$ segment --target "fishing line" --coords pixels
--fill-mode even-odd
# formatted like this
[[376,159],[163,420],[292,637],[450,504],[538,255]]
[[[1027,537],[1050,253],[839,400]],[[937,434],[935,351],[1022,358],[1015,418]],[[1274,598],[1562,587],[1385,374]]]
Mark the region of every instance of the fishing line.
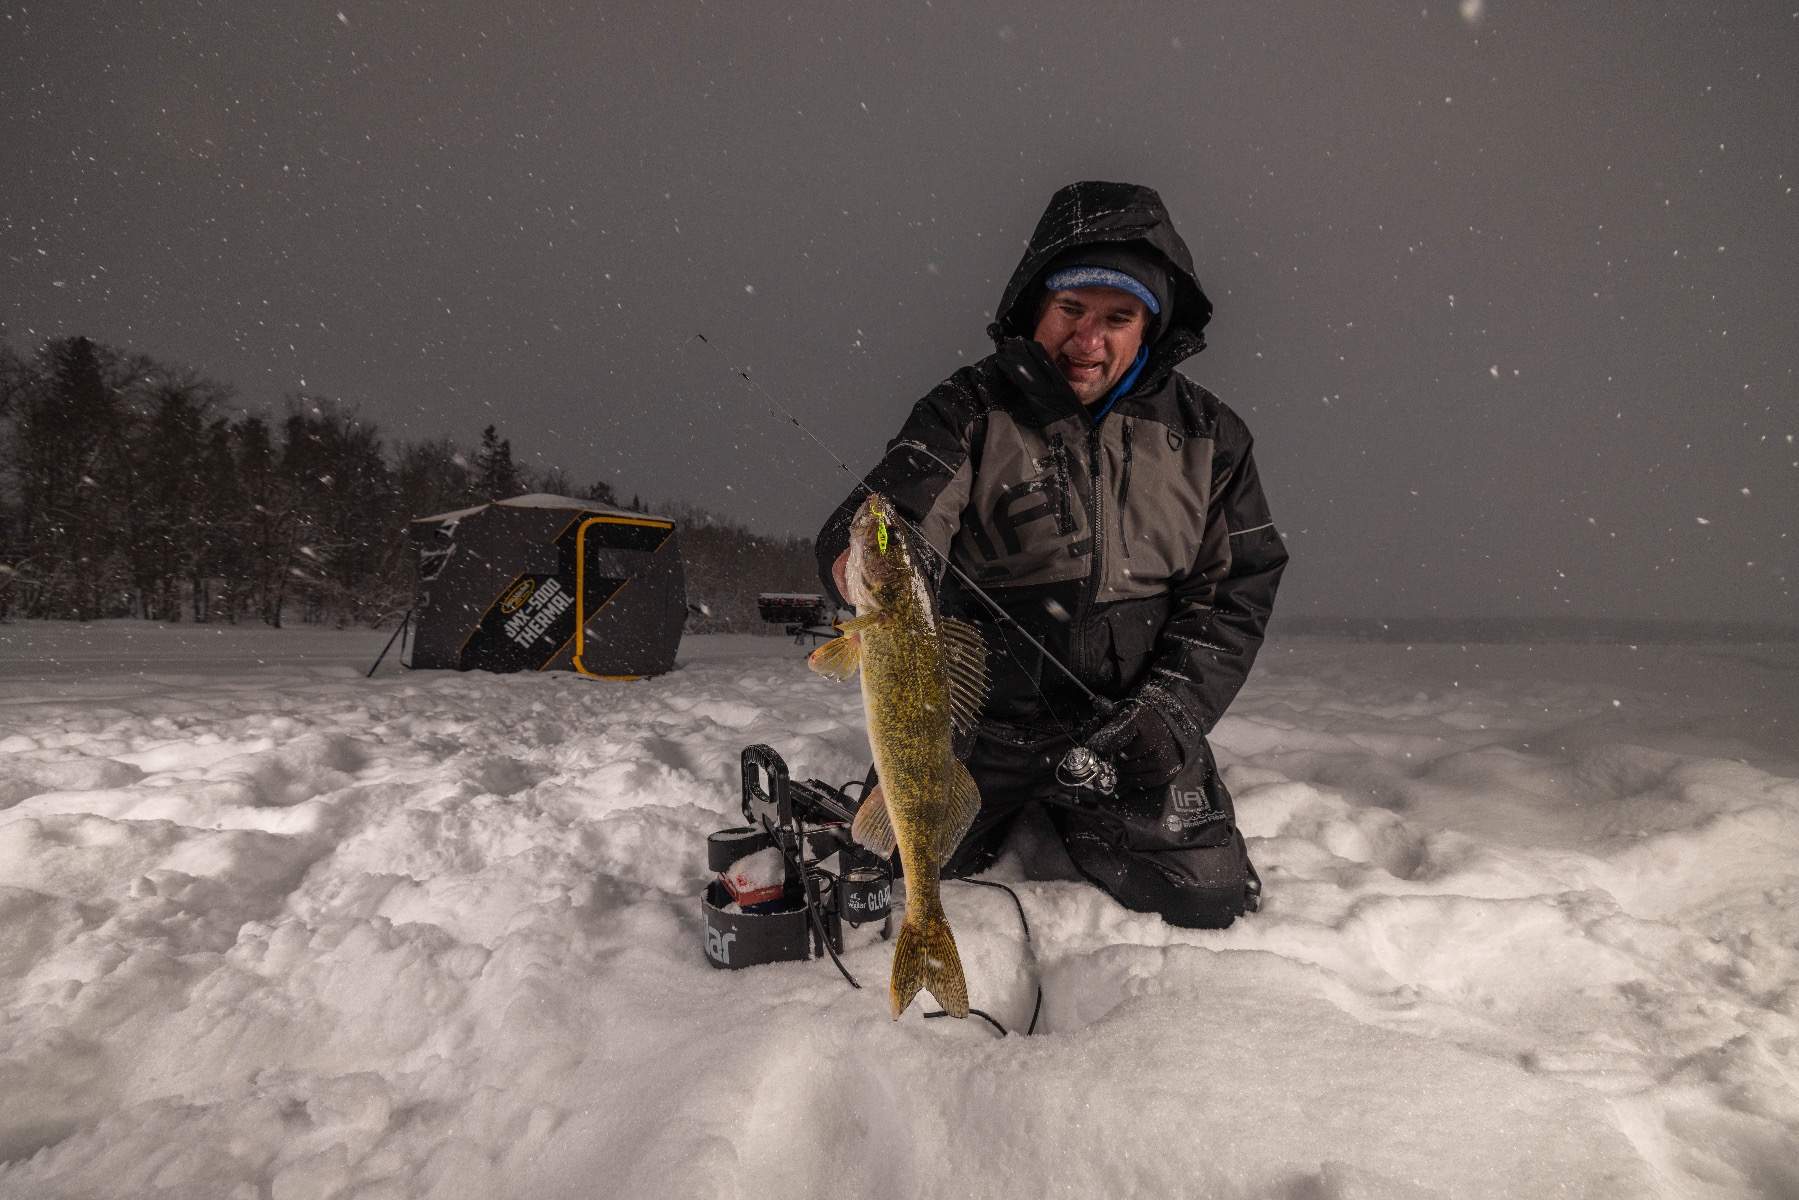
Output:
[[777,400],[751,376],[747,368],[740,368],[730,363],[721,350],[702,333],[696,332],[693,336],[723,359],[728,370],[762,395],[770,405],[816,444],[854,481],[860,485],[860,481],[848,464],[799,420],[796,415]]
[[[1116,705],[1091,690],[1066,664],[1054,656],[989,594],[956,565],[948,552],[941,556],[945,568],[993,614],[997,624],[1016,633],[1037,653],[1040,662],[1049,662],[1072,682],[1101,715],[1109,715]],[[753,378],[747,369],[732,365],[717,345],[698,331],[687,341],[699,340],[722,359],[727,370],[759,393],[771,407],[818,446],[852,480],[853,494],[874,495],[874,491],[839,455]],[[1028,921],[1021,900],[1009,886],[992,881],[965,879],[960,882],[1003,890],[1011,897],[1020,917],[1025,943],[1035,957]],[[1025,672],[1047,713],[1070,741],[1079,744],[1080,738],[1061,719],[1033,673]],[[887,515],[905,527],[922,547],[931,545],[919,527],[896,510]],[[1026,1035],[1033,1035],[1042,1009],[1043,991],[1039,971],[1035,1002]],[[981,1017],[1005,1037],[1009,1031],[989,1013],[970,1007],[969,1014]],[[833,950],[830,956],[852,986],[859,986]],[[926,1018],[948,1017],[947,1011],[940,1010],[923,1013]],[[1006,656],[1018,662],[1007,647]],[[823,495],[808,484],[808,490]]]
[[[684,341],[667,346],[657,353],[658,361],[671,366],[696,337],[716,353],[720,353],[723,364],[728,372],[762,393],[774,410],[781,410],[789,421],[811,436],[809,431],[779,405],[749,374],[746,368],[738,368],[722,357],[722,352],[702,334],[697,333]],[[751,452],[774,462],[775,456],[762,447],[753,448],[747,443],[767,437],[746,426],[742,429],[733,428],[727,408],[720,400],[695,394],[691,398],[697,403],[715,409],[721,427],[734,439],[741,438],[744,444],[733,443],[734,450]],[[788,465],[792,472],[787,478],[794,480],[819,499],[834,503],[834,498],[810,482],[810,473],[789,454]],[[679,405],[686,405],[690,398],[677,386],[673,395]],[[839,462],[847,473],[850,469]]]
[[[1016,633],[1045,661],[1057,668],[1102,715],[1109,714],[1114,704],[1095,693],[1061,660],[1052,654],[988,593],[956,565],[948,553],[941,557],[945,568],[977,599],[992,613],[997,624]],[[697,339],[724,360],[727,369],[761,394],[775,409],[823,450],[851,479],[856,492],[872,496],[873,491],[834,450],[803,424],[793,412],[777,400],[744,369],[732,365],[720,349],[699,331],[688,342]],[[1073,742],[1080,740],[1059,717],[1033,677],[1032,683],[1051,718]],[[920,544],[929,548],[930,544],[916,524],[896,511],[892,516],[909,530]]]
[[[1044,647],[1019,621],[955,564],[949,552],[941,556],[945,568],[991,612],[997,625],[1012,631],[1037,653],[1039,664],[1050,663],[1078,689],[1102,720],[1111,716],[1117,705],[1098,695],[1064,663]],[[727,370],[764,396],[764,400],[815,443],[852,479],[853,494],[874,495],[873,489],[852,470],[844,459],[800,421],[796,415],[751,377],[748,369],[733,366],[720,348],[698,330],[682,347],[697,339],[718,355]],[[1080,733],[1063,720],[1038,681],[1038,675],[1028,669],[1002,640],[1000,649],[1029,681],[1051,720],[1073,747],[1058,769],[1057,781],[1062,782],[1062,770],[1080,754],[1091,762],[1099,762],[1098,756],[1085,748]],[[918,526],[897,511],[891,515],[911,532],[921,546],[931,545]],[[1101,782],[1101,790],[1109,793],[1110,788]],[[808,484],[808,490],[820,494]]]

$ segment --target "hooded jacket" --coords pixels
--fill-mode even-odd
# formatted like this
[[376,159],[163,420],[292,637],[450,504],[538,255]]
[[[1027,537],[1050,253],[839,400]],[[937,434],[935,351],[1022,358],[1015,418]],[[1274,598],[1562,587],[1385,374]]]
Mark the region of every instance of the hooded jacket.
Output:
[[[1240,689],[1258,652],[1287,555],[1264,500],[1246,426],[1224,403],[1174,369],[1201,349],[1212,308],[1194,273],[1191,255],[1153,189],[1125,184],[1083,181],[1055,193],[1005,291],[989,332],[997,352],[953,374],[920,401],[864,484],[887,497],[941,555],[946,555],[1099,695],[1151,703],[1189,747],[1208,733]],[[1098,420],[1080,401],[1032,335],[1047,266],[1070,247],[1117,242],[1151,248],[1167,261],[1175,292],[1171,310],[1134,385]],[[1079,692],[948,575],[942,585],[942,610],[979,625],[989,644],[992,681],[982,726],[1019,733],[1069,731],[1091,716]],[[816,541],[822,579],[835,597],[830,567],[848,544],[848,525],[864,493],[858,489],[830,517]]]

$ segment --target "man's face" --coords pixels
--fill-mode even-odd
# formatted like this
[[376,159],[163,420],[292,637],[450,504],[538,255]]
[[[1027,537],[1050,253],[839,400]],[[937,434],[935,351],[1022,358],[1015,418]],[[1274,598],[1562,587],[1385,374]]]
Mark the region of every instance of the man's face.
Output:
[[1033,338],[1042,345],[1082,403],[1090,406],[1102,400],[1124,375],[1136,357],[1148,324],[1148,309],[1136,296],[1115,288],[1098,286],[1046,293]]

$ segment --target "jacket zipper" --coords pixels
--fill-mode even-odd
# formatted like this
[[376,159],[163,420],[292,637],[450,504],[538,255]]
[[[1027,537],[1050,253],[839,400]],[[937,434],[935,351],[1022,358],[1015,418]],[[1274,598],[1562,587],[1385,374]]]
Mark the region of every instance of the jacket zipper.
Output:
[[1057,523],[1058,533],[1062,535],[1072,534],[1076,528],[1072,510],[1071,493],[1072,487],[1068,463],[1068,453],[1060,433],[1052,436],[1052,455],[1058,490]]
[[1089,433],[1089,460],[1090,526],[1092,538],[1092,563],[1088,582],[1086,610],[1089,614],[1097,602],[1097,597],[1104,575],[1104,519],[1102,460],[1102,426],[1096,424]]
[[1121,417],[1122,457],[1121,477],[1118,501],[1121,551],[1126,559],[1131,558],[1128,532],[1125,527],[1125,520],[1128,507],[1128,493],[1130,484],[1132,455],[1132,428],[1128,420]]

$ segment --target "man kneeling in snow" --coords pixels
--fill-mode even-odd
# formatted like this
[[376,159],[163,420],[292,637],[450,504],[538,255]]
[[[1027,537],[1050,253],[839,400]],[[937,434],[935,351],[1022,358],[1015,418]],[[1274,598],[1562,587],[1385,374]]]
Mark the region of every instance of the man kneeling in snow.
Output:
[[[922,399],[865,484],[880,493],[1094,692],[1122,705],[1103,719],[1084,695],[949,575],[942,580],[942,611],[978,625],[987,639],[992,687],[967,765],[982,794],[981,811],[943,874],[964,876],[991,865],[1015,819],[1031,804],[1042,804],[1079,871],[1126,906],[1187,927],[1223,927],[1252,905],[1259,889],[1206,738],[1252,669],[1287,556],[1262,494],[1247,427],[1232,410],[1174,368],[1201,349],[1212,309],[1159,196],[1147,187],[1084,181],[1058,191],[1043,216],[988,328],[997,352],[957,372]],[[1058,782],[1057,765],[1077,741],[1113,756],[1121,778],[1115,796],[1105,797]],[[858,489],[837,509],[816,538],[822,576],[842,604],[849,523],[864,493]]]

